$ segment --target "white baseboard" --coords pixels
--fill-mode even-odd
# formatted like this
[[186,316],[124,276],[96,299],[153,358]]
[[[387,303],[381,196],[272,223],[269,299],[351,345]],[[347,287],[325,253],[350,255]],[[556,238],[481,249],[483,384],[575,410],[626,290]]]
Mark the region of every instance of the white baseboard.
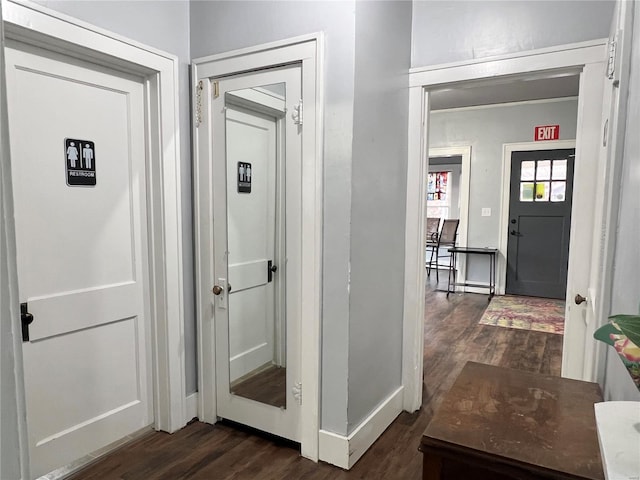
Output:
[[230,363],[229,367],[230,371],[230,381],[232,382],[254,370],[272,361],[273,355],[273,346],[265,342],[255,346],[245,351],[230,358]]
[[198,417],[198,392],[194,392],[186,397],[185,404],[185,424],[189,422],[194,418]]
[[348,436],[344,436],[323,430],[319,430],[319,459],[342,468],[348,470],[354,465],[402,411],[403,403],[403,393],[404,387],[399,387],[377,408]]

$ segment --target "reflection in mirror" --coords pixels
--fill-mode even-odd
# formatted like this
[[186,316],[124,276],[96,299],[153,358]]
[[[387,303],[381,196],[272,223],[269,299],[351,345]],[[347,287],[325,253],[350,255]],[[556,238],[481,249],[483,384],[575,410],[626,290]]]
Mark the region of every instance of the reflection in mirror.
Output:
[[281,408],[286,408],[286,338],[284,258],[285,254],[284,208],[285,204],[283,143],[284,129],[281,124],[285,111],[285,83],[279,83],[229,92],[225,95],[226,117],[228,269],[229,294],[228,299],[229,325],[229,389],[232,394]]

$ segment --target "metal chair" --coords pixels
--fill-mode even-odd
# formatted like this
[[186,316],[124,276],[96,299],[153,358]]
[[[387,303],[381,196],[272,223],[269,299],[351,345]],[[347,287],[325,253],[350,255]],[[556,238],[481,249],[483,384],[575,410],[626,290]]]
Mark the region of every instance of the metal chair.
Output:
[[427,217],[426,222],[425,254],[430,251],[430,257],[429,262],[426,262],[427,276],[430,276],[431,270],[431,265],[434,259],[434,255],[437,251],[437,247],[439,232],[440,223],[441,219],[436,217]]
[[[447,248],[456,246],[457,236],[457,232],[459,224],[459,219],[447,219],[443,222],[441,230],[437,238],[436,246],[432,249],[431,258],[427,266],[428,274],[430,276],[430,271],[434,264],[433,259],[435,251],[435,258],[436,280],[439,281],[438,266],[439,268],[439,258],[444,258],[442,257],[450,258],[450,254],[442,255],[440,253],[440,248]],[[455,268],[455,266],[451,267],[449,264],[448,268]]]

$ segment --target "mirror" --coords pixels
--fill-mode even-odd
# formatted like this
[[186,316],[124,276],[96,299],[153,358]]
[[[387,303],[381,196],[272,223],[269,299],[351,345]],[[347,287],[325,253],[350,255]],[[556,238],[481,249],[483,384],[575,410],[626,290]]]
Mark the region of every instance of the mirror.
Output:
[[285,235],[284,129],[282,123],[285,113],[285,82],[228,92],[225,96],[227,191],[227,234],[229,346],[229,390],[231,394],[284,409],[286,405],[286,340],[285,263],[286,254]]

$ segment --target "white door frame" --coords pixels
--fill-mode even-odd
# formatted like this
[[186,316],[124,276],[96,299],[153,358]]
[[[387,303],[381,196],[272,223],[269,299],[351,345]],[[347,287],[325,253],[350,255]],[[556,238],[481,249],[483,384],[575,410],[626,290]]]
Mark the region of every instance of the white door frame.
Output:
[[496,293],[504,296],[506,288],[507,254],[507,249],[509,234],[508,224],[509,220],[511,167],[511,157],[513,152],[522,151],[552,150],[557,149],[571,149],[576,147],[576,140],[559,140],[557,141],[541,141],[514,143],[503,144],[501,202],[499,217],[500,221],[499,250],[497,265],[497,274]]
[[[428,149],[428,157],[443,157],[462,156],[461,170],[459,208],[460,210],[459,219],[460,221],[458,229],[457,244],[463,246],[467,246],[468,224],[468,217],[470,193],[471,145],[465,146],[433,147]],[[466,282],[466,260],[463,259],[459,261],[457,277],[460,283]],[[427,159],[426,172],[429,170],[428,158]],[[460,291],[465,291],[461,286]]]
[[300,347],[302,354],[300,369],[304,400],[301,407],[301,455],[318,461],[319,404],[320,392],[320,349],[321,305],[323,173],[322,150],[323,88],[322,55],[323,35],[318,33],[201,58],[193,60],[192,67],[194,124],[193,129],[196,298],[198,343],[198,374],[199,400],[198,411],[200,420],[210,423],[216,423],[215,331],[212,319],[213,297],[211,290],[214,283],[212,245],[213,247],[213,199],[211,187],[212,163],[212,147],[199,141],[199,126],[211,126],[210,104],[206,99],[211,98],[211,79],[298,62],[302,63],[302,85],[304,112],[303,122],[309,133],[302,136],[302,243],[301,330]]
[[[604,74],[604,62],[607,57],[607,40],[603,39],[496,57],[414,69],[409,73],[409,129],[405,253],[405,281],[403,355],[403,382],[405,389],[404,408],[408,411],[416,411],[422,404],[423,363],[423,328],[425,304],[424,299],[425,280],[422,266],[424,235],[425,189],[426,153],[428,146],[429,90],[457,83],[470,81],[491,83],[499,79],[535,76],[549,76],[553,73],[581,72],[580,91],[578,103],[577,152],[582,158],[589,157],[591,164],[598,165]],[[576,266],[578,261],[570,259],[569,264],[570,276],[573,269],[584,274],[585,282],[589,275],[588,267],[582,272]],[[569,372],[563,368],[563,374],[578,378],[582,377],[582,372]],[[572,216],[572,228],[581,220],[577,214]],[[581,276],[573,273],[576,280]],[[588,346],[596,342],[585,342]]]
[[[178,105],[178,58],[124,38],[89,24],[33,4],[16,0],[3,0],[4,25],[6,38],[73,56],[115,69],[137,75],[142,79],[145,87],[147,166],[147,193],[150,281],[147,287],[151,305],[150,328],[151,333],[154,419],[154,429],[173,432],[185,426],[185,361],[183,349],[184,335],[182,242]],[[21,403],[24,410],[24,398],[19,398]],[[16,355],[16,360],[21,362],[21,355]]]

